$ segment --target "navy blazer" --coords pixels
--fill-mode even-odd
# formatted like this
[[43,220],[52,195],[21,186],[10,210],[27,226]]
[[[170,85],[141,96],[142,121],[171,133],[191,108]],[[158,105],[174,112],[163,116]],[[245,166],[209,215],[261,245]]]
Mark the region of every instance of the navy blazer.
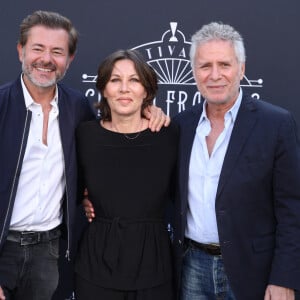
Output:
[[[263,299],[266,286],[272,284],[300,290],[300,157],[299,142],[294,121],[290,113],[283,109],[260,100],[254,99],[248,96],[244,96],[236,119],[220,175],[216,198],[215,207],[221,250],[230,284],[237,300],[250,300]],[[177,276],[178,280],[180,277],[184,235],[186,225],[189,166],[191,151],[196,130],[202,111],[202,103],[174,117],[174,121],[179,124],[180,130],[178,185],[178,194],[174,233],[174,240]]]
[[[20,77],[16,80],[0,87],[0,192],[0,251],[8,233],[15,198],[28,136],[31,117],[31,111],[26,109]],[[75,220],[75,216],[77,193],[77,167],[75,141],[75,130],[80,122],[94,118],[94,114],[90,106],[87,98],[80,92],[69,88],[62,84],[58,84],[59,127],[61,136],[64,159],[64,168],[66,185],[63,205],[64,211],[64,226],[67,230],[67,245],[66,254],[68,257],[72,239],[72,230]]]

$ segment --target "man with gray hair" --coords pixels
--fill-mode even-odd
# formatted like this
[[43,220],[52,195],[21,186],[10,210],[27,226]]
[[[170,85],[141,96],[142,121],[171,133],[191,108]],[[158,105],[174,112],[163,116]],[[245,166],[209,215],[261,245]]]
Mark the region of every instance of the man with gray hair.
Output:
[[286,110],[246,95],[239,85],[245,73],[245,51],[242,37],[235,29],[228,25],[214,22],[204,26],[193,35],[190,56],[194,77],[203,99],[202,103],[178,115],[173,120],[179,124],[180,129],[178,198],[176,210],[174,240],[178,284],[180,300],[212,299],[241,300],[292,300],[295,296],[295,290],[300,290],[300,191],[299,187],[300,169],[300,149],[294,121],[290,113]]

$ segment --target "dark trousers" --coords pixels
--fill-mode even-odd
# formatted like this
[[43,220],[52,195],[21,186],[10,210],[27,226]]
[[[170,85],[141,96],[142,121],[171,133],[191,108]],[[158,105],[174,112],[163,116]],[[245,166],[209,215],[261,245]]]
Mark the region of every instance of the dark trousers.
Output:
[[29,245],[21,245],[20,243],[11,241],[6,241],[0,255],[0,285],[4,291],[7,300],[51,300],[53,294],[58,284],[58,268],[59,238],[50,241]]
[[151,288],[138,290],[128,291],[111,289],[107,289],[100,286],[94,284],[84,279],[76,273],[75,282],[75,292],[76,300],[94,300],[98,299],[109,300],[174,300],[172,283],[168,282],[159,286],[156,286]]

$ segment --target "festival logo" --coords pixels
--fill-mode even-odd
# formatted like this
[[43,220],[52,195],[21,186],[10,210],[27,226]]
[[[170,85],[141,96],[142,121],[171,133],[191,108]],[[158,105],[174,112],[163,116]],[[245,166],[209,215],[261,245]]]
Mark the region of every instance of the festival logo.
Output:
[[[179,30],[177,22],[170,22],[170,28],[164,32],[159,40],[150,42],[133,47],[143,54],[149,65],[157,72],[159,88],[155,103],[163,109],[166,114],[172,116],[200,102],[201,98],[200,92],[197,89],[193,76],[189,58],[189,51],[191,43],[187,41],[183,32]],[[248,89],[250,88],[254,89],[251,93],[254,98],[260,98],[257,88],[261,88],[263,83],[263,79],[251,80],[244,76],[240,86]],[[100,101],[101,98],[94,87],[86,90],[86,97],[93,97],[93,100]],[[93,83],[94,86],[96,81],[96,76],[92,75],[82,74],[82,83]]]

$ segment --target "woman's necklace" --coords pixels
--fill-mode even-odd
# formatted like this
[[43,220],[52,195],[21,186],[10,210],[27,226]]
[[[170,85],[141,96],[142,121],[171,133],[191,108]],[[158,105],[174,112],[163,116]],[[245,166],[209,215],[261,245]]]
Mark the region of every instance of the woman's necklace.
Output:
[[138,132],[134,135],[133,135],[129,133],[121,133],[114,124],[114,126],[111,126],[111,128],[117,131],[117,132],[122,134],[125,138],[129,140],[133,140],[137,138],[141,135],[143,126],[143,119],[141,119],[141,123],[139,127]]
[[134,136],[130,136],[127,134],[123,133],[123,135],[126,139],[131,140],[133,140],[139,137],[141,133],[141,131],[139,132],[135,135]]

